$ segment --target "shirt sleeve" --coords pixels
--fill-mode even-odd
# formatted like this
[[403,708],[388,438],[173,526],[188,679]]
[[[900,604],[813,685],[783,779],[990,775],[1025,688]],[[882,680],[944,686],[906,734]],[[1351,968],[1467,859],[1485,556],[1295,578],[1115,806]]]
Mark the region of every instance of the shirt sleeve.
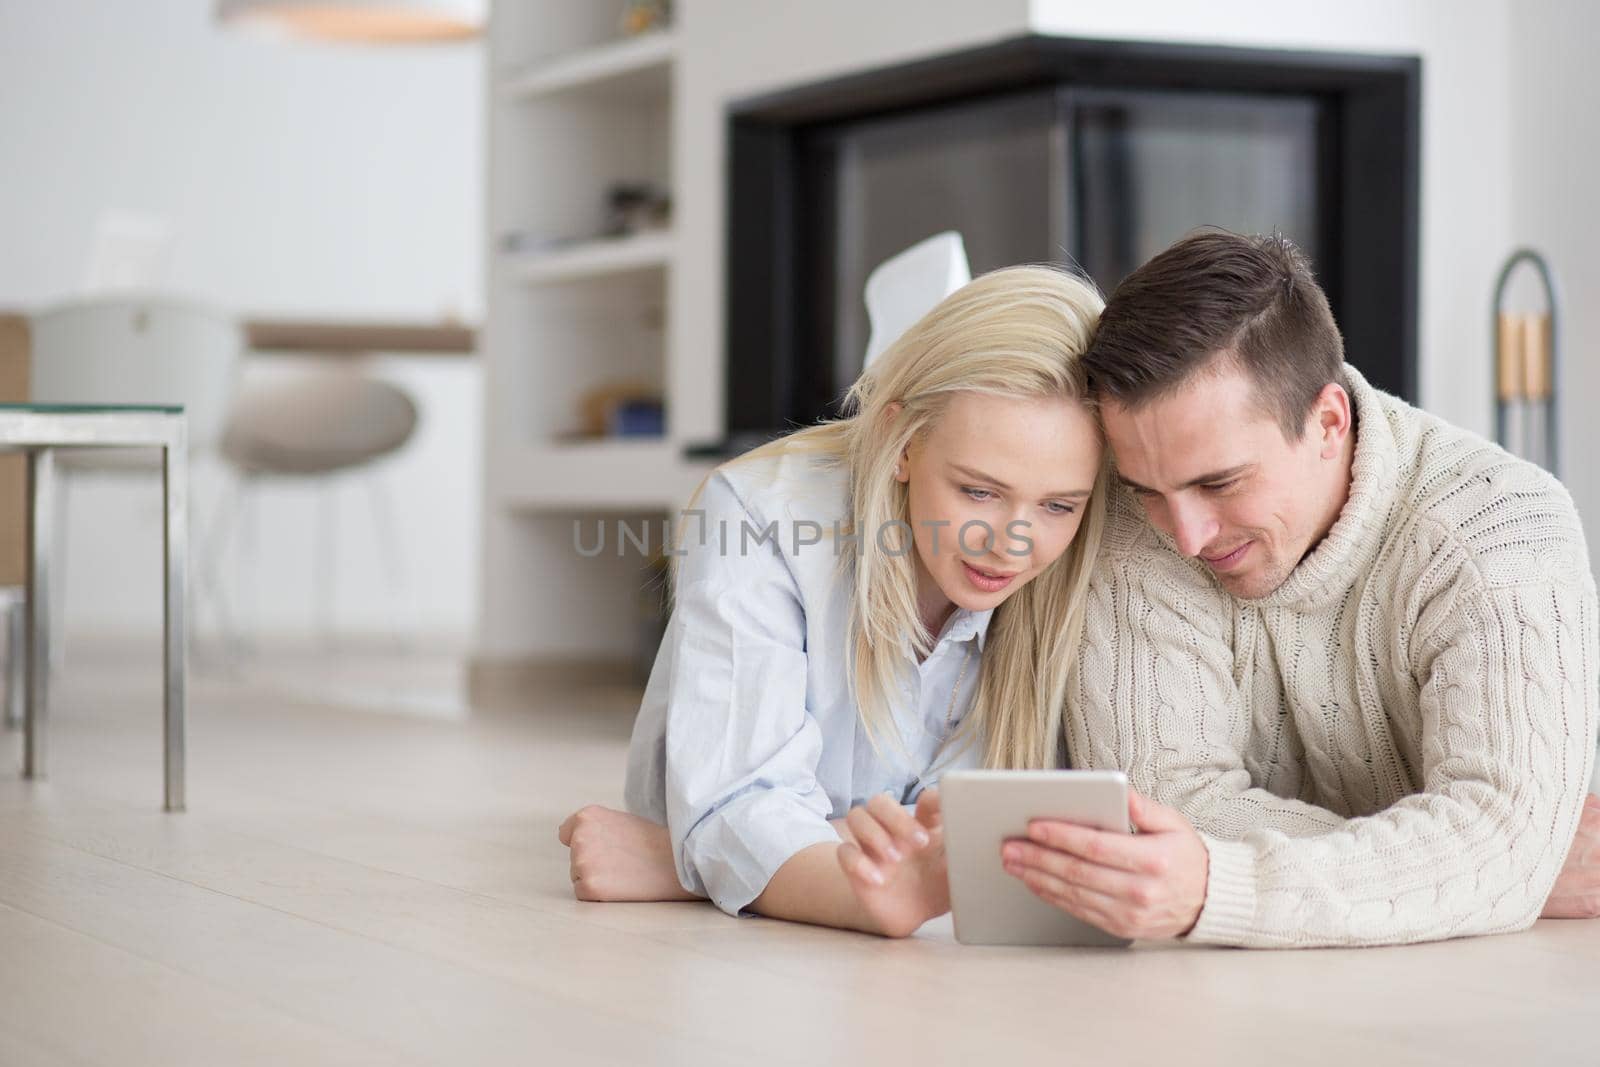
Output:
[[[1596,609],[1593,582],[1540,582],[1496,587],[1465,580],[1446,601],[1435,607],[1418,639],[1423,748],[1422,790],[1371,816],[1349,819],[1254,787],[1241,757],[1252,723],[1226,666],[1232,659],[1215,625],[1191,615],[1186,626],[1169,628],[1171,604],[1158,595],[1143,601],[1117,639],[1127,644],[1121,666],[1101,648],[1095,670],[1111,670],[1122,691],[1090,710],[1099,757],[1127,758],[1135,785],[1185,812],[1203,832],[1210,865],[1207,899],[1190,939],[1209,943],[1269,947],[1402,943],[1522,929],[1534,922],[1557,875],[1574,831],[1591,765],[1596,724]],[[1128,698],[1143,696],[1156,724],[1152,741],[1139,744]]]
[[807,707],[806,615],[800,589],[776,541],[758,541],[764,521],[747,511],[724,477],[711,478],[701,499],[704,524],[689,519],[667,639],[674,644],[667,696],[665,739],[665,809],[680,882],[689,890],[707,895],[719,908],[736,915],[757,897],[784,862],[809,845],[839,840],[828,820],[833,804],[817,779],[823,732]]

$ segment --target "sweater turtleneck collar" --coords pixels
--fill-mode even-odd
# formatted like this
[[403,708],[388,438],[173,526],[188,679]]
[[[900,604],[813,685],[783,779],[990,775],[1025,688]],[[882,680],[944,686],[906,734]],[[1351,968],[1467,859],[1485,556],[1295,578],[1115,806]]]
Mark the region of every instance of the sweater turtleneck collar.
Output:
[[1328,535],[1301,560],[1282,585],[1266,596],[1249,602],[1262,606],[1309,608],[1339,597],[1369,568],[1381,549],[1398,489],[1398,452],[1395,437],[1380,395],[1355,368],[1345,365],[1342,383],[1351,397],[1355,419],[1355,446],[1348,497]]

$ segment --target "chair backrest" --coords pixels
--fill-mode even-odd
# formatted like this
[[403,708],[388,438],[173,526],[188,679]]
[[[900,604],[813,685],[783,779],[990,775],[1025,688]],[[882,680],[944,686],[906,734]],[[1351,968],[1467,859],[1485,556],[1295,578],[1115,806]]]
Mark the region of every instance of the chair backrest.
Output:
[[923,240],[880,264],[869,276],[864,287],[864,296],[871,328],[863,366],[867,366],[942,299],[972,280],[963,241],[958,232],[946,231]]
[[232,317],[206,306],[165,297],[129,295],[108,295],[77,299],[33,316],[30,400],[41,403],[128,403],[181,404],[186,408],[191,449],[212,450],[219,439],[243,358],[243,334]]

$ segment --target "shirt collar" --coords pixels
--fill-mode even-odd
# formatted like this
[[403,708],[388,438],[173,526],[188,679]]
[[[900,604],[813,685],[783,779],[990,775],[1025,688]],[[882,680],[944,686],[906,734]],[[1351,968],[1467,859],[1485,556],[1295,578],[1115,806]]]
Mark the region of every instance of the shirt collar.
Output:
[[985,647],[987,631],[993,612],[993,608],[975,612],[965,609],[957,608],[946,624],[939,640],[947,640],[957,642],[975,639],[980,655]]

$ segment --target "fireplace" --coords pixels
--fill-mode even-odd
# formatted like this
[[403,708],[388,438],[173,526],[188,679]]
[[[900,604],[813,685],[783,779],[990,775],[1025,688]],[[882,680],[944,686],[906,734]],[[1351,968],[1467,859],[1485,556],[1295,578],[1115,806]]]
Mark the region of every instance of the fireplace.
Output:
[[860,289],[873,265],[922,238],[949,228],[962,232],[974,273],[1019,262],[1075,263],[1108,292],[1139,263],[1197,225],[1286,233],[1310,254],[1345,335],[1347,356],[1376,386],[1416,400],[1419,97],[1419,59],[1028,37],[743,101],[730,109],[727,286],[727,439],[711,450],[732,452],[831,414],[860,368],[867,335]]

